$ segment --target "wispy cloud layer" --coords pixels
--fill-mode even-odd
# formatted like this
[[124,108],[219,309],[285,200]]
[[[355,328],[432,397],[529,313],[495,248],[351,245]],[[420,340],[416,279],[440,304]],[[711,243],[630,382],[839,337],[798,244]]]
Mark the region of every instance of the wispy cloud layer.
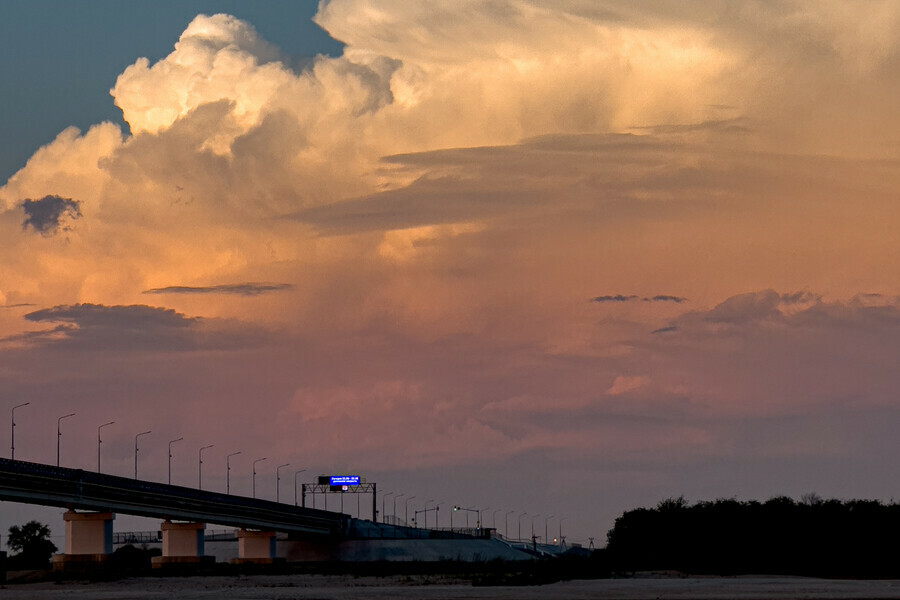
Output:
[[225,284],[210,286],[169,286],[161,288],[150,289],[143,292],[145,294],[231,294],[245,296],[255,296],[273,292],[290,290],[294,287],[290,284],[282,283],[242,283],[238,284]]
[[685,298],[676,296],[659,294],[651,297],[640,297],[636,295],[627,295],[618,294],[614,295],[603,295],[592,298],[592,302],[603,303],[613,302],[617,303],[637,301],[650,302],[671,302],[676,304],[680,304],[688,300]]

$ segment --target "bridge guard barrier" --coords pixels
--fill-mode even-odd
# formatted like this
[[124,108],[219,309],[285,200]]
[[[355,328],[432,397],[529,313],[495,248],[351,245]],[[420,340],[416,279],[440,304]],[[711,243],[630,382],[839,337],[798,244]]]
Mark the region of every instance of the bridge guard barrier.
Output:
[[54,570],[64,570],[77,566],[83,566],[105,562],[112,551],[112,539],[114,514],[109,512],[90,512],[78,513],[72,509],[63,514],[63,519],[65,523],[65,553],[54,555],[52,561]]

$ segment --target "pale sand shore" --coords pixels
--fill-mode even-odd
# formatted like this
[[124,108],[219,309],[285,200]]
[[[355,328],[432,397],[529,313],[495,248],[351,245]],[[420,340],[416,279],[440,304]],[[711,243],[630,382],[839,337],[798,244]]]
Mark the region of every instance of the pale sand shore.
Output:
[[574,599],[642,600],[671,599],[733,599],[748,600],[867,599],[900,598],[900,580],[831,580],[791,577],[678,578],[640,578],[561,582],[551,585],[527,587],[473,587],[465,583],[451,583],[439,577],[371,577],[287,575],[281,576],[154,578],[139,578],[103,583],[68,582],[59,584],[48,583],[0,586],[0,597],[4,600],[49,599],[148,600],[153,599],[206,600],[218,598],[241,600],[310,600],[383,599],[388,598],[434,600],[491,599],[551,600]]

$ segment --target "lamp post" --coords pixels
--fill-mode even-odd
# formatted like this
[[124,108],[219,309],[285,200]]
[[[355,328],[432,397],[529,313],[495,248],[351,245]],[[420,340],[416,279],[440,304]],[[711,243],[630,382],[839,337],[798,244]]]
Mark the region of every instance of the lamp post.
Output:
[[306,471],[306,469],[302,469],[294,472],[294,503],[296,507],[298,505],[297,484],[297,478],[298,474]]
[[527,516],[528,512],[523,513],[519,514],[518,519],[518,533],[517,535],[519,540],[521,541],[521,520],[523,516]]
[[26,406],[30,404],[30,402],[26,402],[13,406],[11,412],[11,459],[15,461],[15,446],[14,442],[15,436],[15,425],[14,414],[16,409]]
[[241,454],[241,451],[237,451],[229,454],[226,457],[226,494],[230,494],[230,458],[237,455]]
[[60,449],[61,427],[61,422],[63,419],[75,416],[75,413],[72,413],[65,415],[58,418],[57,439],[57,467],[61,466],[60,465]]
[[391,491],[389,492],[385,492],[383,496],[382,507],[382,522],[386,524],[386,501],[387,497],[394,494],[395,493]]
[[202,463],[203,465],[202,456],[202,452],[207,449],[214,447],[216,445],[213,444],[201,447],[198,452],[198,489],[202,491]]
[[100,450],[102,442],[101,437],[101,430],[102,428],[115,423],[115,421],[111,421],[98,426],[98,451],[97,472],[100,473],[101,471],[100,454]]
[[436,504],[434,509],[435,511],[435,529],[439,529],[439,509],[441,505],[446,504],[445,502],[441,502],[437,504]]
[[495,509],[492,514],[492,521],[493,527],[496,531],[497,526],[496,521],[496,513],[501,511],[502,513],[503,509]]
[[427,529],[427,520],[428,504],[435,501],[432,499],[427,501],[424,504],[424,513],[425,519],[424,528]]
[[415,498],[415,496],[410,496],[406,498],[405,497],[405,502],[404,506],[405,510],[404,517],[404,521],[408,527],[408,504],[409,500],[411,500]]
[[276,466],[276,503],[280,501],[280,469],[290,465],[290,463],[287,463]]
[[532,541],[534,541],[534,520],[542,515],[536,514],[532,516],[531,529],[531,533]]
[[150,434],[151,432],[149,429],[148,431],[142,432],[135,435],[134,454],[134,479],[136,480],[138,477],[138,451],[139,453],[138,444],[138,438],[144,435]]
[[544,542],[545,544],[549,544],[548,530],[548,523],[550,519],[554,518],[555,515],[550,515],[545,518],[545,531]]
[[508,523],[508,517],[509,515],[514,513],[516,511],[512,510],[511,510],[505,513],[505,522],[504,535],[509,538]]
[[398,499],[403,497],[406,495],[404,494],[399,494],[394,496],[392,513],[394,517],[394,525],[396,525],[397,518],[396,515],[396,504]]
[[563,538],[562,533],[562,522],[568,517],[560,517],[558,520],[559,532],[558,537],[559,543],[561,546]]
[[256,469],[256,464],[263,461],[267,460],[267,456],[259,459],[254,460],[252,464],[252,496],[255,500],[255,491]]
[[478,509],[476,514],[478,518],[477,523],[477,529],[481,530],[484,526],[484,522],[482,517],[482,513],[485,511],[490,510],[489,507],[486,507],[482,509]]
[[183,440],[183,437],[179,437],[179,438],[169,441],[168,446],[168,484],[171,485],[171,476],[172,472],[171,470],[173,453],[172,455],[172,444]]

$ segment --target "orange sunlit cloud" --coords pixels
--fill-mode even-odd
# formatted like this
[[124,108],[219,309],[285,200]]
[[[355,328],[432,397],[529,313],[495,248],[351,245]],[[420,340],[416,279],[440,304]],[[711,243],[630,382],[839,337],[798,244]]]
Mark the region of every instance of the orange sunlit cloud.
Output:
[[[848,495],[884,494],[889,486],[875,476],[882,453],[871,441],[878,422],[896,422],[898,275],[900,156],[896,110],[900,8],[894,3],[825,3],[621,4],[450,1],[425,4],[334,0],[321,3],[315,22],[346,46],[340,57],[319,56],[304,69],[293,67],[247,23],[229,15],[198,15],[186,28],[169,55],[155,62],[135,57],[109,92],[131,130],[108,123],[62,131],[0,189],[0,375],[10,392],[78,403],[86,414],[117,412],[175,436],[177,420],[208,423],[211,433],[315,469],[352,468],[397,476],[437,467],[448,473],[475,466],[504,472],[488,504],[501,505],[522,493],[515,481],[546,477],[563,482],[574,525],[600,530],[629,502],[656,502],[655,495],[799,493],[790,485],[820,485],[820,492]],[[825,474],[831,436],[845,456],[864,461],[873,474],[861,489]],[[627,482],[600,515],[590,515],[585,498],[609,482]],[[550,493],[528,491],[535,506],[551,502]],[[783,462],[765,479],[770,456]]]

